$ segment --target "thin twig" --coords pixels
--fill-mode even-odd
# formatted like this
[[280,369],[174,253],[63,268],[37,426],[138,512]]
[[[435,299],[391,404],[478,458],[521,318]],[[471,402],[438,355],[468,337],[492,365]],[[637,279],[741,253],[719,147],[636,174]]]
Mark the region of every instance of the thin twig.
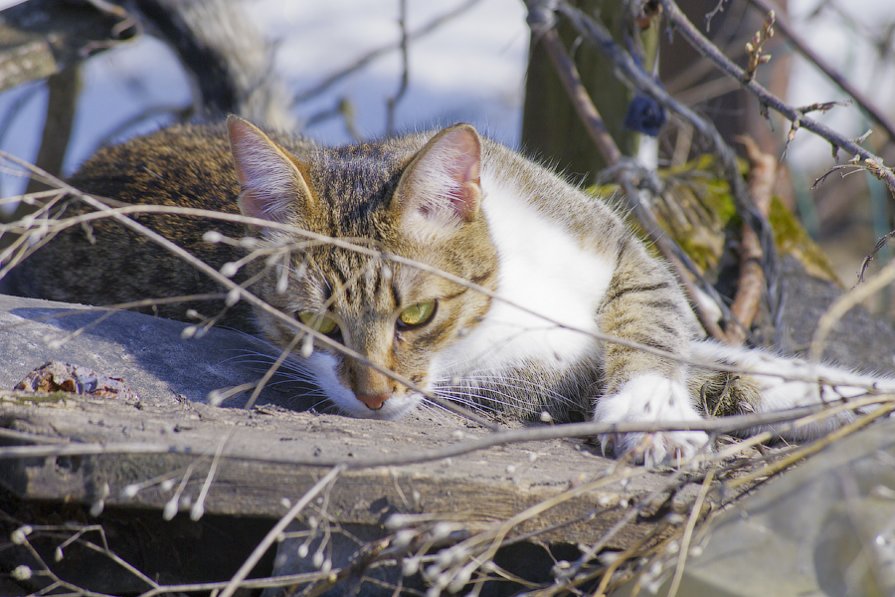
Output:
[[345,469],[344,465],[336,465],[304,494],[263,538],[250,555],[243,563],[220,594],[220,597],[231,597],[236,591],[261,558],[302,510],[336,479],[339,474]]
[[620,47],[606,28],[586,14],[564,1],[559,3],[558,9],[578,31],[593,43],[611,60],[622,77],[639,90],[647,94],[667,109],[676,113],[690,124],[711,144],[728,184],[740,214],[758,232],[764,256],[763,267],[767,282],[767,294],[770,311],[775,319],[780,307],[779,286],[777,282],[777,256],[770,225],[755,209],[744,181],[740,174],[736,156],[713,124],[669,95],[651,75],[645,72],[632,56]]
[[812,337],[808,354],[811,361],[819,362],[823,354],[823,348],[832,329],[847,312],[883,288],[895,282],[895,260],[892,260],[874,276],[862,284],[852,289],[835,300],[817,322],[815,331]]
[[[761,244],[756,231],[744,220],[739,249],[740,269],[736,293],[730,309],[732,317],[726,331],[727,343],[737,345],[742,344],[748,335],[750,327],[758,311],[765,286],[764,275],[761,267],[762,255]],[[743,144],[750,162],[749,181],[750,195],[754,202],[757,210],[766,218],[769,212],[775,177],[777,162],[773,157],[762,152],[752,139],[744,136],[739,139]]]
[[788,105],[754,80],[746,81],[746,74],[743,69],[731,61],[694,26],[673,0],[659,0],[662,4],[668,19],[690,44],[694,49],[717,65],[723,72],[736,79],[743,82],[743,87],[753,93],[764,107],[771,108],[801,128],[807,129],[836,146],[861,159],[868,170],[885,183],[895,197],[895,172],[885,166],[883,159],[819,122],[807,116],[796,108]]
[[[72,592],[70,594],[86,597],[113,597],[112,595],[105,593],[87,590],[76,586],[64,580],[55,573],[40,553],[27,538],[23,545],[33,558],[42,568],[43,575],[47,576],[53,583],[50,588],[62,587]],[[156,585],[151,580],[151,586]],[[43,594],[49,593],[53,594],[49,591]]]
[[[108,544],[103,527],[99,525],[90,525],[74,528],[70,525],[29,525],[30,531],[22,535],[24,547],[35,557],[35,561],[42,567],[41,573],[46,575],[60,586],[69,589],[72,595],[87,597],[111,597],[104,593],[92,592],[65,581],[58,577],[33,546],[31,537],[41,534],[52,535],[58,533],[74,533],[57,547],[64,548],[75,542],[89,550],[102,555],[151,588],[141,593],[139,597],[152,597],[156,595],[165,595],[211,591],[223,589],[228,585],[225,581],[160,585],[150,577],[112,551]],[[243,580],[239,585],[247,589],[252,588],[281,587],[318,580],[325,575],[321,572],[313,572]],[[99,545],[81,537],[88,532],[98,532],[103,544]],[[40,594],[55,594],[45,589]]]
[[[500,547],[507,544],[507,538],[512,531],[527,521],[537,518],[550,509],[558,507],[572,499],[618,483],[624,483],[637,476],[643,476],[645,469],[638,467],[625,469],[619,473],[602,474],[587,482],[582,483],[530,506],[506,519],[497,521],[478,533],[451,547],[451,551],[474,555],[470,562],[462,561],[456,566],[449,557],[439,558],[429,576],[439,576],[450,571],[451,580],[455,582],[458,577],[470,577],[475,570],[485,562],[492,561]],[[621,519],[632,520],[634,515],[640,510],[639,506],[634,508]],[[604,535],[603,540],[607,542],[611,539]]]
[[724,11],[727,0],[718,0],[718,1],[715,7],[705,15],[706,21],[706,30],[709,31],[711,27],[711,23],[715,16]]
[[895,142],[895,123],[874,104],[872,100],[865,95],[834,67],[821,55],[814,51],[798,31],[791,26],[785,14],[773,0],[746,0],[751,4],[757,7],[764,13],[774,11],[776,15],[775,27],[781,31],[796,50],[838,86],[875,122],[885,131],[890,143]]
[[606,127],[603,119],[590,97],[574,62],[564,48],[555,27],[543,32],[537,39],[547,52],[553,66],[585,130],[609,168],[615,166],[623,159],[623,155]]
[[870,253],[866,255],[862,263],[858,276],[858,282],[863,283],[866,272],[871,263],[882,248],[887,245],[890,240],[895,237],[895,230],[892,230],[878,239]]
[[707,473],[700,488],[699,494],[693,504],[692,509],[680,541],[678,557],[672,582],[667,593],[668,597],[674,597],[677,595],[683,576],[686,559],[689,554],[690,545],[695,526],[702,516],[702,508],[709,491],[711,488],[715,473],[717,469],[712,467]]
[[606,547],[611,539],[623,530],[626,525],[632,523],[637,517],[641,516],[646,509],[657,500],[668,494],[671,488],[677,490],[689,483],[691,475],[685,472],[684,468],[679,468],[671,473],[666,484],[658,487],[648,495],[638,499],[637,503],[632,507],[602,535],[598,541],[584,550],[569,571],[569,576],[576,576],[584,566]]
[[[321,572],[311,572],[262,578],[243,579],[239,588],[248,589],[280,588],[302,583],[315,582],[325,575]],[[190,583],[163,585],[140,594],[139,597],[154,597],[158,595],[176,595],[198,593],[209,593],[213,595],[215,591],[223,589],[227,586],[227,581],[216,581],[218,582]]]
[[251,395],[243,408],[251,409],[259,398],[262,391],[273,376],[280,367],[292,354],[294,350],[303,339],[303,334],[295,334],[290,342],[280,350],[280,353],[274,361],[268,368],[260,380],[254,384],[254,389]]
[[[292,104],[294,108],[298,104],[318,96],[343,79],[366,66],[382,56],[387,54],[395,49],[395,44],[389,43],[368,53],[349,66],[329,76],[314,86],[295,95]],[[407,41],[415,41],[433,32],[447,22],[460,16],[480,2],[482,0],[467,0],[467,1],[436,17],[421,27],[407,34]]]
[[776,461],[771,465],[732,480],[726,483],[725,487],[733,489],[746,485],[760,478],[769,476],[781,471],[802,460],[832,445],[837,441],[868,425],[875,420],[885,417],[895,411],[895,402],[882,405],[875,410],[847,424],[835,429],[816,441],[797,449]]
[[547,28],[540,33],[538,40],[544,47],[563,86],[586,131],[624,192],[629,204],[649,237],[655,244],[666,259],[677,271],[677,275],[701,324],[709,336],[723,340],[724,333],[698,297],[694,286],[683,268],[686,255],[662,232],[649,208],[644,204],[636,187],[630,168],[625,167],[623,155],[606,127],[603,119],[583,83],[574,62],[565,50],[555,28]]
[[190,520],[197,521],[204,515],[205,508],[204,504],[217,470],[223,452],[236,432],[237,427],[232,427],[219,441],[204,481],[199,493],[190,511]]
[[394,95],[388,98],[386,108],[386,136],[392,136],[395,132],[395,114],[398,103],[402,100],[405,95],[408,88],[409,78],[409,35],[407,27],[407,0],[399,0],[399,15],[398,22],[401,33],[401,39],[399,45],[401,60],[401,75],[398,89]]

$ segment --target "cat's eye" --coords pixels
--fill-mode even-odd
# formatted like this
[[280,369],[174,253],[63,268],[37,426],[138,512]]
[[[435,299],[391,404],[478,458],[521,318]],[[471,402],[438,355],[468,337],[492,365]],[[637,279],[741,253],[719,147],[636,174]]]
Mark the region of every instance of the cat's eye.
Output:
[[307,326],[322,334],[330,335],[338,330],[338,323],[331,317],[317,311],[309,311],[300,311],[298,315],[300,321]]
[[398,320],[399,327],[409,328],[418,327],[427,324],[433,317],[437,308],[437,303],[435,299],[427,301],[421,302],[404,309],[399,315]]

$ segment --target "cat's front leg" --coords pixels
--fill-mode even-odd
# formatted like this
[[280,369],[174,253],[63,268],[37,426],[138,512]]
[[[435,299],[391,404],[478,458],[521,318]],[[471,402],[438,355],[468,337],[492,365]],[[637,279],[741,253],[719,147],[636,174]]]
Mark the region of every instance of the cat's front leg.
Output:
[[[607,340],[602,346],[604,377],[602,395],[596,399],[594,421],[612,423],[655,423],[658,427],[664,422],[701,420],[687,389],[687,365],[674,357],[687,357],[696,332],[694,319],[677,281],[662,263],[648,256],[642,244],[628,237],[623,243],[612,279],[599,309],[599,330],[611,337],[635,342],[668,354],[649,352]],[[666,462],[675,464],[691,458],[710,441],[708,435],[701,431],[662,431],[650,433],[625,433],[609,434],[600,438],[605,450],[609,449],[617,455],[632,453],[637,460],[651,465]]]

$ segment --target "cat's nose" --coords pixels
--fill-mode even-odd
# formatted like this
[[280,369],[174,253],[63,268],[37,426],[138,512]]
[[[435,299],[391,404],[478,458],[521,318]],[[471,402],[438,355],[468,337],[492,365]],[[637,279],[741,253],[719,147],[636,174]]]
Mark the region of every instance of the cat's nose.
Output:
[[377,394],[358,394],[356,398],[372,410],[380,410],[385,402],[389,398],[389,394],[383,393],[379,393]]

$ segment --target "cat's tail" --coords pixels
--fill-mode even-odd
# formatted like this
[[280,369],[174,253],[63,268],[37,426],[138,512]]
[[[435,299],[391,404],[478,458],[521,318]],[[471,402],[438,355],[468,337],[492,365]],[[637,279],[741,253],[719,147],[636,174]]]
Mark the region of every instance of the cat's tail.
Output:
[[768,351],[730,347],[710,341],[695,342],[692,353],[694,361],[702,363],[718,363],[725,371],[694,366],[691,370],[691,395],[696,396],[706,414],[720,416],[754,413],[765,413],[824,403],[836,408],[827,416],[817,416],[813,422],[798,425],[786,424],[752,427],[737,434],[749,435],[768,430],[789,439],[798,440],[819,437],[834,429],[852,421],[861,413],[873,410],[874,406],[865,406],[856,411],[838,406],[882,394],[895,394],[895,378],[855,372],[846,368],[814,363],[798,358],[780,356]]

